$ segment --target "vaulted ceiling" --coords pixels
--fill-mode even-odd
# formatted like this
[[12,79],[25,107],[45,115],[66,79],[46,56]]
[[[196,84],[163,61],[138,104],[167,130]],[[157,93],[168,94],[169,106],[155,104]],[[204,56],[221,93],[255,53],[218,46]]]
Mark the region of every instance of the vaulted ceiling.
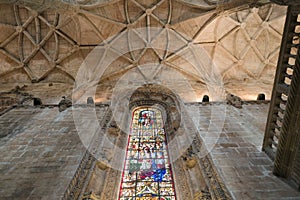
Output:
[[[267,3],[263,5],[259,4],[255,7],[251,7],[246,3],[216,4],[217,1],[151,0],[128,0],[100,1],[77,1],[76,5],[70,5],[60,2],[44,5],[38,1],[26,2],[19,1],[19,5],[15,4],[0,4],[1,15],[0,20],[0,77],[1,91],[8,90],[17,85],[26,84],[29,92],[41,98],[46,103],[57,103],[62,95],[70,95],[77,77],[77,73],[83,68],[90,73],[97,71],[93,65],[97,67],[109,57],[108,50],[115,53],[112,61],[97,78],[97,101],[106,101],[110,99],[114,89],[122,84],[128,86],[132,85],[139,86],[139,81],[161,84],[175,90],[178,95],[187,101],[195,101],[200,100],[203,94],[214,95],[208,86],[220,83],[226,92],[233,93],[247,100],[256,98],[258,93],[264,93],[270,97],[283,30],[286,8]],[[128,73],[134,75],[126,77],[127,82],[118,83]],[[86,79],[90,80],[91,76]]]

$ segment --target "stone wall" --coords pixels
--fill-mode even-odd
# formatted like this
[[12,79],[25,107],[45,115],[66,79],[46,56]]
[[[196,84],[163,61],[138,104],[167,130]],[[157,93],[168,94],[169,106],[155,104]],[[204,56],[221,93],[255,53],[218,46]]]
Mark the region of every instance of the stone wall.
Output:
[[[59,112],[57,107],[36,108],[34,107],[20,107],[9,111],[0,117],[0,125],[1,135],[7,135],[0,139],[0,172],[1,176],[0,181],[0,199],[61,199],[73,176],[85,152],[85,150],[78,136],[74,123],[71,108],[63,112]],[[101,110],[107,108],[97,108]]]
[[[205,143],[207,146],[212,145],[214,149],[211,149],[210,154],[216,167],[231,195],[235,199],[300,199],[300,193],[298,192],[279,178],[273,175],[273,161],[261,150],[266,122],[268,113],[269,103],[244,103],[242,109],[227,105],[223,105],[224,113],[220,113],[216,112],[219,107],[216,105],[192,105],[188,106],[190,113],[201,113],[197,120],[199,133],[202,137],[206,136]],[[221,127],[219,130],[214,127]],[[220,117],[224,114],[224,118]],[[219,135],[215,134],[219,131]]]
[[[57,107],[40,107],[24,106],[15,108],[0,116],[0,132],[7,136],[0,138],[0,149],[1,153],[0,162],[0,199],[61,199],[69,186],[86,151],[79,139],[72,114],[72,107],[60,113]],[[187,111],[192,117],[193,122],[197,125],[199,134],[206,145],[213,144],[213,148],[209,152],[216,169],[230,193],[234,199],[300,199],[300,193],[272,174],[273,163],[261,149],[262,142],[269,105],[264,103],[244,103],[241,109],[223,103],[224,112],[218,114],[218,104],[187,104]],[[201,157],[203,165],[199,165],[207,185],[214,186],[215,177],[209,172],[210,167]],[[188,169],[183,155],[176,162],[181,164],[187,174],[193,174],[198,168]],[[97,118],[101,121],[105,115],[108,107],[96,107]],[[196,188],[190,188],[194,198],[201,197],[204,193]],[[220,129],[220,138],[215,134]],[[222,114],[224,114],[224,122],[221,118]],[[79,109],[85,110],[87,108],[81,107]],[[82,118],[87,117],[83,113]]]

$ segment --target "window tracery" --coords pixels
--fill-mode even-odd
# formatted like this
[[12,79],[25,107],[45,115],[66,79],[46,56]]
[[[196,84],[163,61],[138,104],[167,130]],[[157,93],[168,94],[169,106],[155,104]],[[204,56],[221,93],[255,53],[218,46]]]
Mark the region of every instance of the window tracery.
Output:
[[162,115],[159,110],[151,108],[139,108],[134,111],[131,124],[131,132],[128,139],[127,149],[123,171],[119,195],[119,200],[175,200],[176,198],[171,166],[168,152],[166,136],[164,131]]

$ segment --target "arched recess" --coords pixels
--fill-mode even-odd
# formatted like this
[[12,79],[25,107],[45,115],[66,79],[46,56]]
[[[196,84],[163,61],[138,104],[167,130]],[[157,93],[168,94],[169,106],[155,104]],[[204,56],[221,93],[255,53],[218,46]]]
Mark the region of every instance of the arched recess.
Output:
[[130,99],[129,108],[131,112],[137,107],[144,106],[154,106],[159,108],[163,113],[165,125],[165,131],[169,134],[173,134],[179,128],[181,121],[181,111],[180,104],[176,95],[169,89],[163,86],[155,84],[147,84],[138,88],[132,95]]
[[[202,141],[195,128],[189,119],[181,116],[186,116],[183,105],[175,94],[169,89],[161,85],[147,84],[136,89],[131,95],[128,108],[123,110],[131,114],[136,109],[142,107],[159,109],[162,113],[167,141],[174,144],[168,146],[170,160],[177,199],[231,199],[229,194],[218,174],[209,155],[200,158],[197,154],[200,150]],[[120,149],[124,152],[110,150],[102,152],[106,157],[91,158],[93,163],[82,178],[75,179],[70,183],[74,186],[69,188],[69,194],[77,197],[74,199],[98,199],[113,200],[118,199],[122,177],[122,172],[124,164],[125,156],[128,139],[128,135],[119,125],[114,119],[114,112],[111,106],[101,123],[103,128],[101,132],[102,136],[106,137]],[[194,135],[190,144],[185,148],[180,147],[181,140],[188,135]],[[110,163],[108,157],[118,157],[120,167],[117,168]],[[130,119],[124,123],[130,126]],[[85,159],[81,162],[90,162],[90,159]],[[185,127],[181,126],[185,122]],[[65,199],[69,199],[66,194]],[[84,174],[79,172],[77,174]]]

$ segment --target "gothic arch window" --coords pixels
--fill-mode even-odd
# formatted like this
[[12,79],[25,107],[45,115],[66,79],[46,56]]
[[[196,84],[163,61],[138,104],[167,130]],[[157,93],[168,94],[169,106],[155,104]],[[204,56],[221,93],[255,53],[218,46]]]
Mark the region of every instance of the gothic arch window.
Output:
[[176,198],[175,190],[171,166],[169,156],[166,136],[164,131],[162,114],[160,110],[154,108],[143,107],[133,110],[130,132],[131,132],[128,138],[126,153],[122,175],[118,200],[175,200]]

